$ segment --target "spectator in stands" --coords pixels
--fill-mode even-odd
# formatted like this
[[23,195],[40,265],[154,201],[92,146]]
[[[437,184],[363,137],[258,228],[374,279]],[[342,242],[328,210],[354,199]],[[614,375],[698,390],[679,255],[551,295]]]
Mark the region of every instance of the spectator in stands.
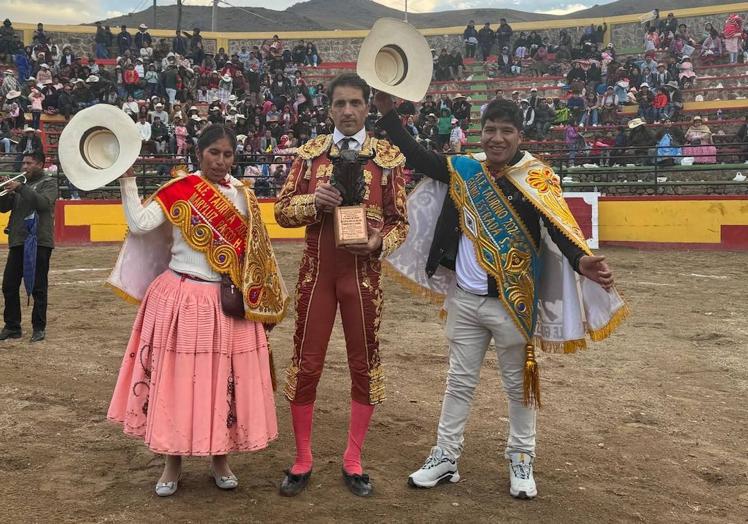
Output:
[[555,111],[548,102],[548,100],[544,98],[540,98],[536,107],[535,108],[535,127],[536,137],[540,140],[545,140],[547,134],[555,118]]
[[494,32],[491,28],[489,22],[485,22],[484,26],[478,33],[478,41],[481,51],[481,58],[484,62],[487,61],[489,56],[490,56],[492,47],[496,37]]
[[667,108],[670,102],[668,91],[666,87],[655,88],[654,97],[652,103],[652,117],[656,123],[659,123],[663,116],[667,114]]
[[583,120],[586,107],[585,100],[581,95],[581,90],[573,90],[566,103],[568,109],[575,124],[579,125]]
[[144,154],[150,151],[152,132],[151,126],[147,119],[147,114],[140,114],[136,123],[136,126],[140,135],[142,144],[141,145],[141,153]]
[[729,56],[729,64],[737,64],[738,54],[740,50],[740,41],[743,30],[742,28],[743,20],[738,14],[731,14],[727,19],[724,26],[723,33],[725,40],[724,42],[725,48]]
[[126,92],[128,96],[134,97],[136,89],[138,89],[140,85],[140,78],[136,70],[135,71],[135,67],[132,63],[127,65],[123,73],[123,84]]
[[496,32],[496,39],[498,44],[498,48],[501,49],[505,47],[512,49],[511,43],[511,39],[513,32],[512,28],[507,22],[505,18],[500,18],[500,24]]
[[679,66],[679,83],[682,88],[688,88],[692,87],[696,79],[696,73],[694,72],[692,63],[690,57],[685,56],[681,58]]
[[654,137],[647,127],[645,122],[642,118],[637,118],[632,120],[628,123],[629,131],[627,142],[628,149],[626,153],[631,159],[632,162],[638,165],[642,165],[649,162],[649,149],[655,145],[655,141]]
[[76,112],[76,103],[73,97],[71,85],[67,82],[63,87],[63,88],[58,97],[58,109],[67,121]]
[[465,29],[463,33],[463,40],[465,44],[465,56],[468,58],[474,58],[478,44],[478,40],[479,34],[475,27],[475,22],[472,20],[470,20]]
[[2,153],[7,154],[12,153],[13,145],[11,127],[10,120],[4,117],[0,122],[0,144],[3,148]]
[[657,146],[656,155],[656,160],[659,165],[673,165],[680,162],[682,155],[682,146],[685,142],[685,138],[683,133],[678,126],[673,127],[671,119],[667,118],[663,120],[663,125],[656,135]]
[[654,94],[651,92],[647,83],[642,83],[636,97],[639,109],[638,112],[638,116],[644,118],[649,124],[655,120],[655,112],[653,106],[654,98]]
[[459,124],[459,122],[456,118],[452,118],[451,123],[451,128],[449,138],[449,151],[459,154],[463,145],[467,143],[467,138],[463,130]]
[[457,81],[462,80],[464,68],[464,64],[462,55],[457,48],[453,48],[450,54],[451,58],[450,69],[450,73],[451,79]]
[[177,54],[181,56],[186,56],[188,51],[188,39],[177,30],[175,36],[172,40],[172,51]]
[[18,154],[17,161],[20,162],[23,156],[37,151],[44,152],[43,145],[41,138],[39,135],[39,131],[27,125],[23,130],[23,135],[20,139],[16,147],[16,150]]
[[466,126],[468,125],[472,108],[470,100],[458,93],[455,97],[452,102],[453,116],[459,120],[461,126]]
[[683,148],[683,156],[694,157],[694,163],[707,163],[711,164],[716,163],[716,148],[714,145],[711,131],[709,127],[705,124],[700,116],[694,116],[692,120],[692,124],[688,129],[685,136],[686,142],[689,145]]
[[97,20],[96,24],[96,33],[94,38],[95,46],[94,52],[97,59],[109,59],[109,51],[107,46],[108,40],[107,34],[102,25],[102,22],[98,21]]
[[610,161],[614,167],[624,162],[624,159],[628,143],[628,138],[626,132],[626,128],[623,126],[617,126],[617,133],[614,138],[613,143],[613,147],[610,154]]
[[621,104],[616,94],[615,94],[613,86],[608,86],[605,92],[600,99],[600,118],[602,125],[610,125],[616,122],[616,112],[620,109]]
[[3,23],[2,27],[0,27],[0,61],[7,63],[9,56],[15,54],[16,48],[16,35],[10,20],[6,18]]
[[40,129],[41,116],[43,109],[42,105],[45,97],[38,88],[33,88],[29,96],[30,105],[30,109],[32,116],[32,127],[37,130]]
[[0,86],[0,98],[4,99],[9,92],[14,91],[20,91],[21,87],[12,70],[5,70],[3,74],[3,80]]
[[[144,24],[140,24],[138,33],[135,36],[134,42],[135,44],[135,49],[137,49],[141,57],[145,56],[149,57],[153,55],[152,42],[153,44],[152,38],[148,30],[148,26]],[[143,50],[146,50],[144,54]]]
[[434,76],[435,80],[442,81],[451,79],[451,57],[448,53],[446,48],[442,48],[435,65]]
[[444,148],[448,143],[451,130],[451,122],[453,117],[450,108],[444,105],[440,110],[440,116],[438,120],[438,139],[440,148]]
[[517,75],[521,68],[517,65],[516,65],[510,52],[509,47],[505,46],[499,50],[500,51],[497,57],[497,65],[499,74],[506,76],[513,75],[517,70]]
[[712,29],[709,35],[703,43],[701,48],[700,55],[703,63],[709,65],[717,61],[723,55],[723,47],[722,40],[718,32],[714,29]]
[[564,141],[568,154],[568,167],[574,167],[575,165],[577,154],[584,142],[582,135],[580,135],[577,129],[577,122],[570,118],[566,125],[564,131]]
[[566,101],[556,98],[553,102],[553,107],[555,111],[555,117],[552,125],[558,125],[565,126],[571,119],[571,113],[566,105]]
[[531,107],[528,99],[522,99],[520,104],[520,108],[522,113],[523,119],[523,123],[522,132],[527,136],[532,135],[535,130],[536,120],[536,115],[535,110]]
[[320,62],[319,54],[316,47],[312,42],[308,42],[305,47],[304,60],[305,65],[317,68]]
[[585,96],[585,107],[581,122],[582,126],[599,126],[600,101],[598,95],[594,90],[589,90]]
[[121,32],[117,36],[117,44],[118,48],[119,56],[125,55],[125,51],[127,51],[131,49],[133,45],[133,39],[131,34],[127,30],[127,25],[120,25]]
[[662,62],[658,63],[657,71],[650,75],[648,81],[652,88],[660,88],[666,85],[673,80],[669,72],[666,67],[666,64]]
[[202,64],[203,60],[205,56],[203,40],[200,29],[196,27],[191,35],[185,32],[182,34],[189,39],[189,45],[190,57],[194,64]]

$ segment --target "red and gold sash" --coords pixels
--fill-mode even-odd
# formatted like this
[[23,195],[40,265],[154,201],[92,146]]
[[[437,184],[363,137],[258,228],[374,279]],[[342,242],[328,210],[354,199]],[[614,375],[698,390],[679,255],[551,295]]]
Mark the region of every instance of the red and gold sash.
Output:
[[269,323],[277,323],[285,316],[288,300],[288,295],[273,252],[268,233],[261,219],[259,206],[252,192],[243,185],[236,185],[237,189],[245,195],[249,215],[245,218],[229,199],[211,183],[198,175],[193,175],[176,179],[160,188],[153,198],[160,204],[168,220],[181,231],[183,238],[193,249],[204,254],[211,268],[219,274],[227,274],[244,295],[246,319]]
[[246,219],[224,195],[210,183],[199,176],[187,176],[163,187],[155,196],[170,222],[180,229],[185,240],[195,250],[205,253],[210,267],[217,273],[228,274],[237,287],[242,286],[241,270],[246,250],[246,241],[248,226]]

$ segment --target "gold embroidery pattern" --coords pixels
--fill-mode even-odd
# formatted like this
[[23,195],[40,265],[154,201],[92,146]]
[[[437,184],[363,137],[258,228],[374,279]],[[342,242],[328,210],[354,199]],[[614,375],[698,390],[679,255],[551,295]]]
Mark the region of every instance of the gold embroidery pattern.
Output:
[[369,402],[373,405],[382,403],[386,398],[385,386],[384,371],[380,364],[378,362],[376,366],[371,368],[368,373],[369,377]]
[[374,140],[374,148],[376,151],[376,155],[374,159],[375,163],[381,167],[387,169],[392,169],[405,164],[405,157],[401,152],[399,148],[386,140]]
[[319,164],[315,177],[318,180],[324,180],[328,181],[332,175],[334,167],[331,163],[324,163],[320,165]]
[[364,201],[368,201],[370,197],[371,188],[371,184],[373,179],[373,175],[370,170],[363,169],[363,175],[365,186]]
[[329,149],[332,143],[332,135],[320,135],[313,139],[307,142],[297,150],[297,155],[304,160],[310,160],[319,156]]
[[218,273],[228,274],[234,283],[238,284],[242,282],[239,258],[233,248],[225,244],[214,244],[211,229],[207,224],[200,223],[192,224],[191,209],[189,204],[185,201],[177,201],[167,213],[172,223],[179,228],[186,242],[197,251],[206,254],[206,258],[212,269]]
[[267,229],[262,221],[258,201],[252,192],[244,188],[245,197],[247,201],[249,225],[247,233],[247,248],[245,256],[242,285],[245,301],[248,307],[245,314],[246,319],[262,322],[278,323],[285,317],[289,299],[272,247]]
[[291,197],[288,205],[282,208],[282,212],[284,216],[295,223],[303,223],[309,219],[315,219],[317,215],[317,211],[314,194],[305,194]]
[[286,381],[284,389],[284,394],[288,401],[292,401],[295,399],[299,369],[296,365],[292,363],[286,370]]
[[366,208],[366,213],[368,218],[373,218],[371,219],[382,221],[384,216],[382,208],[376,204],[368,204]]
[[550,220],[581,249],[587,254],[591,254],[585,236],[563,197],[558,177],[551,168],[543,164],[536,163],[534,167],[530,168],[524,177],[526,184],[536,191],[529,191],[518,182],[513,180],[513,176],[522,176],[513,172],[507,178]]
[[384,236],[382,244],[382,257],[388,256],[396,250],[406,239],[409,229],[407,214],[406,200],[407,196],[404,187],[404,182],[402,169],[395,169],[391,174],[393,178],[394,203],[396,216],[400,218],[397,225]]

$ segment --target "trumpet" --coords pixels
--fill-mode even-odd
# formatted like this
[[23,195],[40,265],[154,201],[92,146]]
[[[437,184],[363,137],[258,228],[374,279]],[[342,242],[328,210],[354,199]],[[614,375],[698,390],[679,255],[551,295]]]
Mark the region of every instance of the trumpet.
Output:
[[[0,188],[4,187],[10,182],[16,181],[21,178],[20,183],[25,184],[27,181],[25,172],[8,179],[0,182]],[[7,195],[10,191],[4,188],[0,193],[0,197]]]

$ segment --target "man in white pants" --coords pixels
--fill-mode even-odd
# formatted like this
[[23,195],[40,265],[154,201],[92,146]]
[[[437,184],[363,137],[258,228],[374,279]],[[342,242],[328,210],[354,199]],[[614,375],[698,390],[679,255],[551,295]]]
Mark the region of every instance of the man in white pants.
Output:
[[[532,471],[535,456],[536,410],[540,402],[538,375],[534,347],[540,280],[549,276],[540,263],[542,223],[552,241],[574,270],[607,291],[613,287],[613,277],[603,257],[592,255],[578,226],[563,200],[557,178],[551,169],[518,149],[523,120],[521,109],[509,100],[491,101],[482,116],[481,144],[486,154],[486,162],[480,162],[473,157],[456,155],[449,158],[423,148],[402,128],[390,96],[380,91],[374,101],[383,116],[377,123],[405,155],[409,166],[435,180],[449,185],[449,192],[440,209],[438,201],[429,227],[434,236],[425,261],[425,273],[430,278],[443,266],[455,272],[456,286],[447,301],[446,335],[449,342],[449,367],[436,444],[422,467],[409,476],[410,486],[428,488],[443,482],[456,482],[460,479],[457,462],[463,450],[464,431],[483,360],[490,341],[494,339],[504,389],[509,401],[509,432],[505,455],[509,462],[510,494],[518,498],[532,498],[538,495]],[[620,319],[627,313],[621,300],[592,338],[602,338],[613,329],[613,318]],[[409,257],[410,267],[397,261],[396,253],[387,259],[405,275],[424,285],[418,278],[408,274],[417,258]],[[411,214],[411,235],[422,233],[413,229],[419,217],[427,214],[422,207]],[[556,348],[575,347],[562,340]],[[545,339],[541,338],[539,344],[546,349]],[[409,250],[407,239],[401,250]],[[424,246],[422,239],[413,245]],[[567,264],[566,271],[574,277]]]

